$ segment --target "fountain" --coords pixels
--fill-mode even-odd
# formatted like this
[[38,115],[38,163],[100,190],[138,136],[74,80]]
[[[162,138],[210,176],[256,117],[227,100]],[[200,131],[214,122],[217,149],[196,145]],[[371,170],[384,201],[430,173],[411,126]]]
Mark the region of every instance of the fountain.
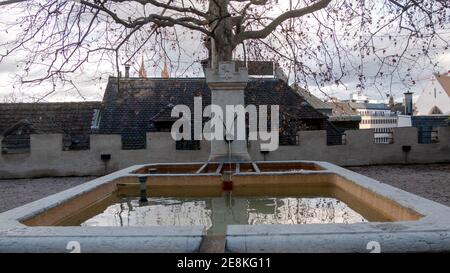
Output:
[[[209,161],[198,163],[157,163],[132,166],[65,191],[0,214],[0,252],[65,252],[68,242],[78,242],[82,252],[327,252],[368,252],[367,247],[374,242],[379,243],[382,252],[437,251],[450,251],[450,208],[393,187],[326,162],[304,161],[252,161],[247,150],[246,140],[233,140],[228,129],[224,140],[212,140]],[[212,94],[212,103],[220,106],[245,104],[243,90],[249,78],[244,67],[236,71],[234,63],[220,63],[218,70],[208,69],[206,75]]]

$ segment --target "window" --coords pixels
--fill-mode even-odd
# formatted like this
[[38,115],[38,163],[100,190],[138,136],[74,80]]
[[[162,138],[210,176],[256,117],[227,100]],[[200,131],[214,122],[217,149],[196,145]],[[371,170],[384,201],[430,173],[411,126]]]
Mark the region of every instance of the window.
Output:
[[418,142],[423,144],[426,143],[435,143],[439,141],[438,138],[438,133],[437,129],[431,126],[420,126],[418,132]]
[[300,145],[299,144],[299,136],[296,134],[280,134],[279,137],[279,145],[284,146]]
[[442,111],[436,106],[435,106],[431,109],[430,114],[433,115],[438,114],[442,114]]
[[438,143],[439,141],[438,132],[437,128],[432,128],[430,141],[432,142],[430,143]]
[[9,154],[30,153],[30,134],[35,133],[32,124],[27,120],[22,120],[14,124],[8,128],[3,132],[4,136],[1,144],[1,154]]
[[382,133],[375,133],[374,136],[374,143],[379,144],[392,144],[394,141],[393,137],[393,133],[391,132],[386,132]]
[[99,127],[101,119],[101,111],[98,109],[94,109],[94,113],[91,125],[91,129],[99,129]]
[[347,143],[347,138],[345,133],[343,133],[342,136],[342,145],[346,145]]

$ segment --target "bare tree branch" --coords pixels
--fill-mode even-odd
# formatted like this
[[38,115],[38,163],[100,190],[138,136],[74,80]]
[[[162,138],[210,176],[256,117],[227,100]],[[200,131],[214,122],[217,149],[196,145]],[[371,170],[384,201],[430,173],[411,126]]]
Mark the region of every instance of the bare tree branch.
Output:
[[325,8],[332,0],[320,0],[313,4],[303,8],[295,10],[288,11],[279,16],[275,19],[267,26],[263,29],[256,31],[247,31],[240,34],[236,37],[236,44],[238,44],[245,40],[250,39],[262,39],[266,37],[275,30],[277,26],[278,26],[285,21],[292,18],[302,17],[303,16]]
[[29,0],[2,0],[4,1],[0,1],[0,6],[11,5],[9,4],[14,4],[27,1]]

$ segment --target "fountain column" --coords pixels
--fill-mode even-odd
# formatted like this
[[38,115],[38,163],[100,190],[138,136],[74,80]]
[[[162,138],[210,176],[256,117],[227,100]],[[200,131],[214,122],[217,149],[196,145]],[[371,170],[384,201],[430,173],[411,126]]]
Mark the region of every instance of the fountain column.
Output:
[[[235,62],[220,62],[217,69],[210,68],[206,69],[206,81],[211,91],[211,104],[220,106],[224,114],[224,124],[226,120],[226,105],[232,105],[234,106],[241,105],[245,107],[244,96],[244,90],[248,82],[248,73],[247,68],[243,67],[236,70]],[[237,126],[235,126],[234,139],[233,141],[229,143],[224,140],[212,140],[211,143],[210,161],[219,162],[228,162],[230,157],[232,161],[249,161],[251,160],[247,150],[247,144],[246,140],[236,140],[237,136]],[[228,128],[224,128],[224,132],[225,134]]]

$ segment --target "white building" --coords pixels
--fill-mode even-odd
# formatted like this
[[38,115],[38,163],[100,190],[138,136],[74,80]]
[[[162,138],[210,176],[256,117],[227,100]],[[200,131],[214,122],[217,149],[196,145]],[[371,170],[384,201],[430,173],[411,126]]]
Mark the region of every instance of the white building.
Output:
[[450,76],[446,75],[435,75],[431,81],[427,84],[419,98],[416,103],[416,115],[425,115],[442,114],[446,115],[450,114]]
[[357,112],[361,117],[361,121],[358,129],[374,129],[374,143],[392,143],[393,138],[392,136],[393,128],[396,128],[398,125],[398,118],[397,113],[392,112],[392,110],[386,104],[369,101],[368,97],[360,93],[354,93],[350,95],[349,106]]
[[397,127],[411,127],[412,125],[412,120],[410,115],[398,115],[397,122]]
[[356,110],[360,114],[361,118],[360,129],[374,129],[374,139],[375,143],[392,143],[392,136],[393,128],[397,127],[398,118],[396,113],[394,113],[390,110],[386,104],[378,103],[358,103]]

